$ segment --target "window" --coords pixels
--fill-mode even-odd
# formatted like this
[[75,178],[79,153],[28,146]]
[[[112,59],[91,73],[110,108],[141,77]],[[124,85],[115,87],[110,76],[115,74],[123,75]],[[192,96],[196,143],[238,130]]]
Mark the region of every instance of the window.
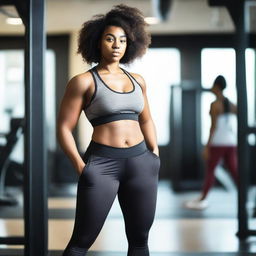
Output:
[[[219,48],[207,48],[202,50],[201,57],[201,63],[202,85],[203,89],[210,89],[214,80],[218,75],[222,75],[226,78],[227,86],[224,93],[232,102],[236,104],[237,99],[236,90],[236,61],[235,50],[230,48],[221,49]],[[212,93],[208,92],[203,92],[201,98],[201,140],[202,144],[206,144],[208,139],[209,135],[210,126],[211,122],[209,114],[210,108],[210,103],[214,101],[215,97]]]
[[[202,61],[202,65],[201,69],[202,73],[202,84],[203,88],[208,89],[212,87],[212,83],[217,75],[222,74],[226,79],[227,83],[227,87],[224,92],[224,93],[231,101],[235,103],[237,102],[236,85],[236,76],[235,49],[203,49],[201,57]],[[256,86],[255,81],[255,69],[256,71],[255,62],[255,49],[246,49],[246,79],[247,87],[248,109],[248,123],[251,127],[256,125],[255,116],[255,95],[256,91],[255,86]],[[210,123],[209,108],[210,110],[210,102],[214,101],[215,98],[213,94],[209,92],[203,92],[202,95],[202,121],[201,125],[202,131],[202,142],[204,145],[207,141],[209,135]],[[255,135],[249,135],[249,144],[255,144]]]
[[[11,118],[23,118],[25,114],[24,78],[24,50],[0,50],[0,74],[1,72],[0,81],[0,118],[1,122],[0,128],[0,132],[5,134],[9,132]],[[47,144],[49,149],[55,149],[56,145],[55,132],[55,53],[51,50],[46,50],[45,95],[45,99],[46,103],[45,106],[47,133],[46,140],[47,138]],[[24,154],[23,151],[24,147],[23,136],[21,136],[11,155],[11,159],[18,162],[22,163]],[[2,138],[0,144],[4,145],[6,143]]]

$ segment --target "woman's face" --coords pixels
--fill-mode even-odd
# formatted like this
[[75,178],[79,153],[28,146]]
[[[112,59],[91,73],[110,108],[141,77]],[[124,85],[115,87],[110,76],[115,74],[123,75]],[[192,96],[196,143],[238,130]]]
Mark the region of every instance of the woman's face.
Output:
[[215,94],[216,94],[217,90],[216,85],[213,85],[211,89],[211,92]]
[[217,95],[222,92],[219,87],[218,85],[214,84],[212,88],[211,89],[212,93],[215,93],[213,94]]
[[108,62],[119,62],[120,60],[124,55],[126,50],[127,44],[127,40],[126,35],[124,31],[121,27],[113,26],[109,26],[104,30],[100,43],[102,44],[100,45],[101,51],[101,58]]

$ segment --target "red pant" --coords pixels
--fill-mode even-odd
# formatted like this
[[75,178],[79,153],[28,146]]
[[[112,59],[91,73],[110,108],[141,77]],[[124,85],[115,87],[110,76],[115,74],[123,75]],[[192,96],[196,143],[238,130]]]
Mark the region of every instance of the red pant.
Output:
[[207,160],[206,173],[203,189],[203,198],[205,198],[213,184],[214,184],[215,178],[214,172],[220,160],[223,159],[225,167],[228,169],[234,180],[237,185],[238,181],[237,162],[237,147],[233,146],[210,146],[209,151],[209,159]]

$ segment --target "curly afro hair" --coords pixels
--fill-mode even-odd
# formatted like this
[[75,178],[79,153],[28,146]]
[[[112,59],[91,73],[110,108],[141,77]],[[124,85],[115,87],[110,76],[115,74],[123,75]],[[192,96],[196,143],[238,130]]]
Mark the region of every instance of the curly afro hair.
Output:
[[125,31],[127,39],[127,46],[126,51],[124,55],[120,61],[120,63],[127,64],[132,62],[135,58],[140,57],[144,54],[151,41],[151,36],[147,33],[146,28],[147,24],[144,20],[144,16],[137,8],[129,7],[123,4],[114,6],[106,15],[96,15],[90,20],[84,23],[79,33],[78,44],[78,48],[77,53],[81,53],[84,61],[90,64],[94,62],[95,63],[99,63],[101,58],[101,54],[98,47],[102,34],[107,26],[116,26],[121,27]]

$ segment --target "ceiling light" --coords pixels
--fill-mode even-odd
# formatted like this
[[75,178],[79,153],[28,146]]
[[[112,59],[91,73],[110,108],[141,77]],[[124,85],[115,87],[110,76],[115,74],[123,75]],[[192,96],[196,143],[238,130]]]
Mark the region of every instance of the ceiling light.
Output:
[[22,21],[22,19],[20,18],[7,18],[6,21],[7,24],[12,25],[19,25],[23,24]]
[[145,20],[145,22],[149,24],[150,25],[156,24],[160,23],[160,19],[156,17],[146,17]]

